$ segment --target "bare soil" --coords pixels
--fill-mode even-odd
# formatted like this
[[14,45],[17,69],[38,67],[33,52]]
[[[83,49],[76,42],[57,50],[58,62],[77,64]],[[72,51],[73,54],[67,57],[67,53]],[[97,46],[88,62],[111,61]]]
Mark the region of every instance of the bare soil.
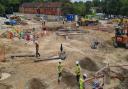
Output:
[[71,73],[65,70],[63,72],[62,83],[63,81],[66,85],[72,89],[76,88],[78,84],[76,80],[75,74],[74,76],[72,73]]
[[46,83],[45,82],[40,80],[41,79],[34,78],[32,79],[31,79],[28,86],[30,87],[27,89],[46,89],[47,87]]
[[91,71],[98,71],[100,69],[94,61],[91,60],[93,59],[88,58],[87,56],[85,59],[84,57],[81,61],[80,59],[80,66],[84,69]]
[[[1,45],[6,44],[5,48],[6,48],[5,52],[6,62],[0,62],[0,67],[4,67],[6,69],[3,71],[11,73],[11,77],[5,80],[1,81],[0,80],[1,84],[5,84],[13,86],[12,87],[12,89],[24,89],[26,88],[26,84],[28,84],[30,89],[68,89],[66,88],[73,89],[78,89],[78,85],[76,84],[75,71],[74,73],[75,63],[77,61],[79,61],[82,69],[82,73],[87,73],[89,77],[93,77],[89,74],[94,73],[105,66],[109,63],[109,65],[127,65],[128,63],[128,50],[124,48],[117,48],[117,49],[113,47],[111,38],[115,35],[112,31],[112,33],[102,31],[92,30],[90,27],[90,30],[85,29],[81,27],[80,28],[89,32],[83,35],[71,36],[70,36],[68,40],[65,40],[65,38],[56,35],[54,30],[57,30],[56,25],[58,27],[62,26],[62,23],[58,22],[52,23],[53,22],[49,22],[45,25],[51,27],[55,27],[52,31],[51,29],[49,35],[44,36],[41,38],[39,38],[39,51],[41,55],[40,60],[44,60],[49,57],[53,56],[57,56],[60,51],[60,44],[62,43],[67,56],[66,60],[62,62],[63,66],[65,70],[63,73],[62,83],[59,85],[57,82],[57,68],[58,60],[54,60],[35,62],[36,58],[25,57],[21,58],[16,57],[18,58],[11,59],[9,56],[19,54],[17,55],[26,54],[35,54],[35,45],[33,44],[29,44],[25,45],[25,41],[21,40],[12,40],[4,38],[0,38]],[[21,25],[15,26],[21,29],[27,29],[35,27],[37,31],[41,30],[41,23],[37,21],[34,21],[36,22],[30,20],[26,26]],[[119,82],[117,80],[113,81],[112,81],[110,85],[105,85],[104,89],[112,89],[117,86],[123,83],[124,84],[124,81],[128,82],[128,80],[124,80]],[[95,39],[96,39],[101,42],[101,43],[97,49],[91,49],[90,45],[94,38]],[[128,67],[126,66],[121,69],[120,70],[112,68],[112,70],[119,72],[124,76],[128,76],[127,71]],[[0,85],[0,89],[9,89],[9,88],[3,85]],[[71,24],[67,23],[63,26],[71,26],[69,25]],[[126,87],[123,89],[127,89],[127,84],[123,85],[121,85]],[[119,87],[119,89],[123,88]]]

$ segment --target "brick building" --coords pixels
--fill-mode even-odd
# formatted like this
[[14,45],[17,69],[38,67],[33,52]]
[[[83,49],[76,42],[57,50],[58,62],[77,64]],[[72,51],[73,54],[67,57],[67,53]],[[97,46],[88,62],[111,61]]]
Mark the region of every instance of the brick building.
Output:
[[38,2],[34,3],[24,3],[19,7],[19,11],[22,13],[29,14],[37,14],[38,12],[39,9],[40,14],[53,15],[62,15],[63,13],[61,9],[62,5],[62,3],[60,2],[49,2],[41,3]]

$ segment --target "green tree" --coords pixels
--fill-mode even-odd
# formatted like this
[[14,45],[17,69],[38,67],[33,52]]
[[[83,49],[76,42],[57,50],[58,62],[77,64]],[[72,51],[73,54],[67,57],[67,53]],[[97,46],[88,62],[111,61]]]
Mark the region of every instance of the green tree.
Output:
[[128,0],[95,0],[84,2],[86,3],[81,2],[77,2],[73,3],[69,1],[71,0],[0,0],[0,12],[2,12],[6,11],[7,12],[11,10],[9,9],[13,7],[13,11],[18,11],[19,7],[22,3],[29,2],[62,2],[64,3],[62,9],[64,12],[64,14],[76,14],[85,16],[83,15],[87,14],[91,14],[92,12],[91,13],[92,6],[94,9],[95,7],[97,11],[95,12],[102,12],[108,15],[121,15],[128,16]]
[[102,6],[101,8],[102,4],[101,6],[101,0],[93,0],[92,3],[93,3],[93,7],[94,7],[97,13],[102,13]]
[[102,6],[103,12],[109,15],[120,15],[120,9],[122,6],[122,2],[121,1],[123,0],[102,0]]
[[62,10],[64,13],[64,15],[69,14],[73,14],[74,12],[73,3],[69,2],[67,2],[63,4]]
[[92,6],[93,8],[93,3],[90,1],[88,1],[85,3],[86,7],[86,14],[91,14],[92,13],[91,10]]
[[120,9],[120,14],[125,15],[123,16],[128,16],[128,0],[121,0],[122,4],[122,7]]
[[70,0],[46,0],[44,1],[51,2],[70,2]]
[[86,9],[85,8],[85,4],[82,2],[76,2],[74,3],[73,4],[73,8],[74,14],[76,14],[84,16],[85,14]]
[[101,3],[100,0],[93,0],[92,2],[94,7],[100,7]]
[[1,3],[0,5],[0,14],[4,13],[5,12],[5,8]]

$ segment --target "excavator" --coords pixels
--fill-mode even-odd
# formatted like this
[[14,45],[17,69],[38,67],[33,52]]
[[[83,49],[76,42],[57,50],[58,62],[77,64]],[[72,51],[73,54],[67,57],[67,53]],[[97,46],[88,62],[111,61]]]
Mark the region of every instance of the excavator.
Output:
[[126,22],[125,26],[122,22],[119,26],[118,24],[118,27],[115,28],[115,37],[113,37],[113,44],[115,48],[118,48],[120,46],[125,46],[126,49],[128,49],[128,22]]

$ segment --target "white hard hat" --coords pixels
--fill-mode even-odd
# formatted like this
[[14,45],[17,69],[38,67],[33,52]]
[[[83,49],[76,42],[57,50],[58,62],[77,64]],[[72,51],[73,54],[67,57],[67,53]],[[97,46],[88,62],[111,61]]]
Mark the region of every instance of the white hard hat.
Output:
[[87,78],[87,74],[85,74],[87,73],[83,74],[83,76]]
[[76,61],[76,64],[79,64],[79,61]]
[[61,58],[60,60],[59,58],[59,62],[62,62]]

